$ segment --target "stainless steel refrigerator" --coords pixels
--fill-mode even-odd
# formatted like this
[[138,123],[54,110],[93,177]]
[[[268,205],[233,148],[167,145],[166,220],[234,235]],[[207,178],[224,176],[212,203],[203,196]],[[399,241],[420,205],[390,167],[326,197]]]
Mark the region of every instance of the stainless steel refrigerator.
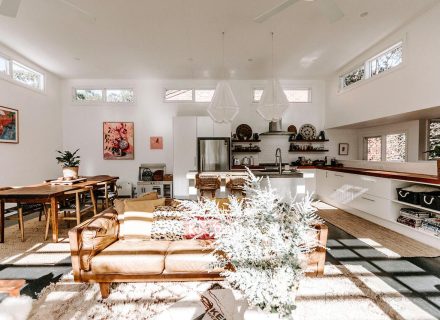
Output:
[[219,171],[230,171],[231,146],[231,142],[229,137],[221,137],[217,138],[198,138],[197,142],[198,162],[198,172]]

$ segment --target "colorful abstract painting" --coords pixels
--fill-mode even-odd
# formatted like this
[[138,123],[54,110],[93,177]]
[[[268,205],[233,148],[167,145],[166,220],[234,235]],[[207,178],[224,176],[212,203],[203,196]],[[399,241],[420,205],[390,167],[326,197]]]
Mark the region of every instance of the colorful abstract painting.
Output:
[[134,122],[103,122],[103,154],[104,160],[134,160]]
[[18,110],[13,109],[0,106],[0,142],[5,143],[19,143],[18,123],[19,125],[18,118]]
[[150,137],[150,149],[154,149],[161,150],[163,149],[163,137],[159,136],[154,136]]

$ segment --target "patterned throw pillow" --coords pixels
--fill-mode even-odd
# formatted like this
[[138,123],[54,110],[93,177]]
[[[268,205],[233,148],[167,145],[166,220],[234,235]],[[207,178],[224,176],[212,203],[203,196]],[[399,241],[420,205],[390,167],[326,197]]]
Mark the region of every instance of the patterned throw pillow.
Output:
[[151,232],[151,238],[155,240],[170,240],[168,241],[183,240],[184,238],[184,222],[182,219],[182,214],[177,211],[160,211],[165,208],[161,207],[156,209],[157,210],[153,213],[153,222]]

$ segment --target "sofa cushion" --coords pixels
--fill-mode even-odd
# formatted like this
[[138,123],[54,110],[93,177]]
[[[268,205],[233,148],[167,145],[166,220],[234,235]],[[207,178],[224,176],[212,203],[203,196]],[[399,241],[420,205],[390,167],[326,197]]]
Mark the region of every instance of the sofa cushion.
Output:
[[222,270],[218,269],[212,270],[209,265],[217,260],[215,258],[212,254],[213,248],[212,246],[213,242],[208,240],[193,240],[187,240],[173,241],[168,248],[167,254],[165,260],[165,269],[164,273],[187,273],[210,272],[221,272]]
[[139,201],[148,200],[154,200],[158,199],[158,195],[157,192],[149,192],[151,193],[146,193],[142,195],[137,198],[129,199],[115,199],[113,203],[115,210],[119,213],[117,214],[121,215],[124,213],[125,209],[125,202]]
[[90,259],[109,245],[117,240],[118,234],[119,224],[117,220],[117,215],[113,212],[107,212],[94,219],[86,226],[84,228],[81,233],[80,261],[81,269],[86,271],[90,270]]
[[91,270],[96,274],[116,274],[133,275],[156,274],[161,274],[164,269],[164,261],[167,250],[170,244],[170,241],[140,240],[133,240],[129,241],[123,240],[118,240],[103,250],[97,255],[91,259]]
[[153,217],[153,213],[155,206],[163,205],[165,203],[165,199],[163,198],[155,200],[131,201],[125,201],[125,211],[121,220],[121,230],[119,236],[120,239],[151,239],[151,233]]

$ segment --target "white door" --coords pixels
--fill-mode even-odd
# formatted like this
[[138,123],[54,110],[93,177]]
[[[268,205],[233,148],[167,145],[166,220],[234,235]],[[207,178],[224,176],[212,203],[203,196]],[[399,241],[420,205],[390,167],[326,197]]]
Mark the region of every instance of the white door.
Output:
[[197,170],[197,117],[175,117],[173,120],[173,167],[174,195],[177,196],[189,196],[189,182],[186,176],[187,172],[193,170]]

